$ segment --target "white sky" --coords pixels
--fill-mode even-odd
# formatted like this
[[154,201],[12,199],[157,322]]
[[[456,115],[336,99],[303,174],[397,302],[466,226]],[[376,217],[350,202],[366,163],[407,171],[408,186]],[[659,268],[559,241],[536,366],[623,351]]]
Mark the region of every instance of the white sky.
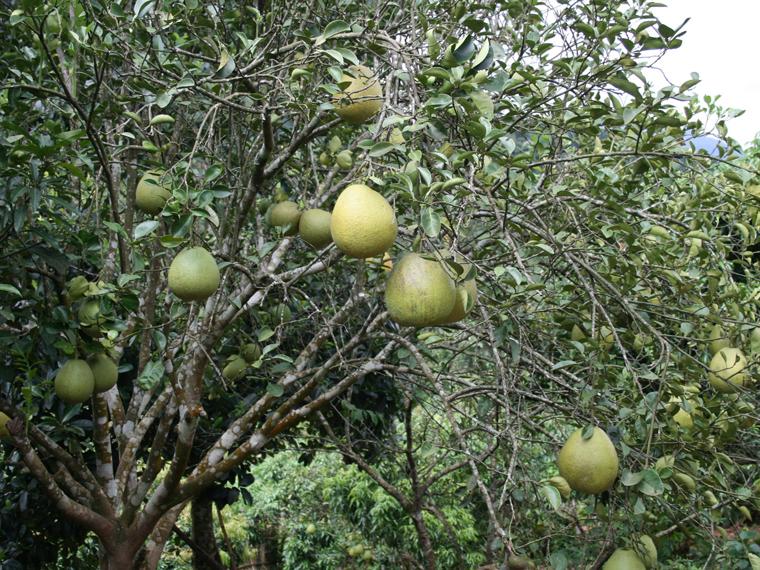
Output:
[[655,13],[663,23],[675,29],[687,18],[691,18],[685,27],[682,47],[667,53],[658,64],[671,82],[679,84],[689,79],[691,72],[697,72],[702,82],[693,89],[700,95],[720,95],[719,104],[723,107],[744,109],[745,113],[727,123],[729,134],[743,144],[751,141],[760,129],[760,43],[757,30],[760,19],[760,0],[662,0],[667,7],[657,9]]

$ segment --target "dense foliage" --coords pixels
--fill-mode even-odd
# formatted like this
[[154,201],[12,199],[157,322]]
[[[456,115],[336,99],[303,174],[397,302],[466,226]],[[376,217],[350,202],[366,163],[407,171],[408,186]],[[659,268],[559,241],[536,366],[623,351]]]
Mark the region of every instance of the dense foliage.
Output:
[[[0,446],[0,568],[91,568],[97,561],[104,570],[182,567],[192,546],[195,568],[220,568],[274,552],[285,568],[470,568],[482,564],[517,567],[523,557],[553,568],[599,568],[617,547],[633,547],[642,533],[655,538],[663,567],[759,567],[758,533],[748,524],[760,515],[756,385],[760,340],[757,277],[760,182],[758,148],[739,149],[723,122],[736,113],[694,93],[698,78],[655,90],[650,79],[662,52],[679,47],[683,30],[657,20],[654,3],[642,0],[473,0],[251,2],[22,0],[3,2],[0,83],[0,410],[13,419]],[[334,246],[317,250],[269,217],[278,202],[331,210],[339,193],[354,182],[369,185],[391,203],[399,226],[390,259],[412,250],[440,263],[457,283],[477,279],[477,303],[463,321],[418,329],[394,324],[384,305],[387,259],[351,259]],[[612,489],[595,497],[564,493],[547,481],[557,474],[556,453],[572,431],[596,425],[609,433],[620,459],[620,476]],[[118,385],[72,406],[57,397],[53,379],[66,361],[100,353],[118,360]],[[382,83],[382,110],[362,125],[342,119],[334,110],[351,65],[368,65]],[[221,274],[218,290],[195,300],[167,282],[168,266],[187,247],[203,247],[213,255]],[[709,374],[714,342],[741,349],[747,357],[747,381],[727,394]],[[155,210],[141,202],[137,184],[149,170],[168,191]],[[692,139],[709,132],[721,143],[712,155],[697,150]],[[232,539],[218,521],[237,520]]]

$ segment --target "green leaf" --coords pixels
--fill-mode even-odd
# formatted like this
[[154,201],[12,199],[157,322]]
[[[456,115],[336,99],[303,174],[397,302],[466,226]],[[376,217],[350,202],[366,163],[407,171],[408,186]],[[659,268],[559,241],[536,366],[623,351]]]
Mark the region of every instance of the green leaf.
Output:
[[134,10],[135,18],[140,18],[144,16],[153,11],[155,4],[155,0],[137,0],[134,6]]
[[134,239],[137,240],[151,233],[159,226],[159,222],[155,220],[147,220],[137,225],[134,230]]
[[748,560],[750,564],[751,570],[760,570],[760,556],[756,555],[752,553],[748,553]]
[[214,75],[215,78],[222,79],[230,76],[235,68],[235,62],[226,49],[222,49],[219,64],[216,71]]
[[639,484],[643,478],[643,472],[632,472],[628,469],[624,469],[621,478],[621,483],[625,486],[631,487]]
[[368,153],[368,156],[374,158],[380,157],[390,152],[396,148],[394,144],[387,142],[378,142],[372,146]]
[[581,434],[583,440],[588,440],[593,436],[595,431],[594,429],[594,425],[593,424],[589,424],[585,426],[584,426],[583,430]]
[[639,489],[643,494],[651,496],[657,496],[662,494],[664,490],[664,485],[657,471],[653,469],[647,469],[641,472],[643,476],[642,480],[639,484]]
[[451,105],[452,101],[452,97],[447,94],[438,94],[433,96],[426,101],[425,106],[428,106],[438,108],[442,108]]
[[14,286],[9,284],[0,283],[0,291],[4,291],[5,292],[14,294],[20,297],[22,296],[21,292]]
[[268,383],[266,389],[267,393],[274,397],[278,397],[282,396],[284,392],[284,387],[281,385],[272,383]]
[[562,499],[560,493],[554,486],[550,485],[545,485],[541,487],[541,492],[548,501],[554,510],[556,511],[560,509],[562,503]]
[[494,117],[494,104],[490,96],[485,91],[479,90],[480,91],[475,91],[469,94],[469,97],[482,116],[490,120]]
[[638,88],[635,84],[623,78],[618,77],[609,79],[609,83],[613,86],[619,89],[632,96],[638,100],[641,98]]
[[440,231],[441,227],[441,220],[439,214],[430,208],[425,208],[421,211],[420,220],[420,225],[425,233],[430,237],[436,237]]
[[338,34],[350,31],[350,25],[344,21],[340,20],[336,20],[331,22],[326,26],[322,35],[323,35],[325,39],[329,39]]
[[260,331],[259,332],[257,336],[259,342],[263,342],[270,338],[275,334],[273,330],[269,328],[265,328]]

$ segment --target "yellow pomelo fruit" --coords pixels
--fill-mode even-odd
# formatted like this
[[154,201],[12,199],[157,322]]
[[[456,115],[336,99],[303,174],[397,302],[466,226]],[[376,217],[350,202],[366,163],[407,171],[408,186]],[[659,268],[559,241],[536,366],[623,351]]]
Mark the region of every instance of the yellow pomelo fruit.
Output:
[[473,278],[460,284],[456,288],[456,294],[454,306],[450,313],[440,324],[445,324],[454,323],[460,321],[473,309],[478,297],[477,283]]
[[609,559],[605,563],[602,567],[602,570],[646,570],[646,566],[634,550],[618,548],[613,553]]
[[168,283],[170,288],[176,296],[185,301],[203,301],[216,291],[220,283],[220,274],[215,259],[207,250],[201,247],[192,247],[182,251],[173,259],[168,272]]
[[664,455],[656,460],[655,467],[656,471],[661,471],[665,469],[672,469],[675,463],[675,459],[673,455]]
[[55,377],[54,386],[56,394],[60,399],[69,404],[75,404],[85,402],[94,392],[95,382],[92,370],[85,360],[77,359],[73,359],[66,362],[59,370]]
[[339,93],[334,96],[333,101],[336,106],[336,111],[341,118],[350,124],[360,124],[366,122],[381,110],[383,103],[383,92],[379,81],[370,69],[365,66],[358,65],[349,67],[348,72],[343,74],[341,83],[349,83]]
[[2,412],[0,412],[0,438],[9,437],[10,434],[7,428],[7,424],[10,420],[9,416]]
[[247,343],[241,347],[241,355],[247,363],[252,363],[258,360],[261,356],[261,349],[259,345],[255,343]]
[[387,281],[385,295],[385,303],[392,319],[401,325],[426,326],[440,323],[452,313],[456,300],[456,289],[453,281],[439,261],[426,259],[415,253],[408,253],[395,265]]
[[571,492],[571,488],[569,484],[565,478],[560,476],[554,476],[547,481],[558,490],[561,496],[565,499],[569,498]]
[[390,248],[396,238],[397,228],[395,213],[391,206],[382,195],[362,184],[353,184],[344,189],[338,198],[332,211],[331,226],[332,237],[337,247],[348,256],[363,259],[380,255]]
[[696,482],[692,477],[687,474],[681,472],[673,474],[672,478],[675,483],[680,487],[690,492],[694,492],[696,489]]
[[671,397],[669,401],[678,404],[677,410],[672,416],[675,422],[683,428],[687,430],[693,428],[693,420],[692,415],[681,407],[680,408],[681,399],[677,397]]
[[115,362],[104,353],[99,353],[92,356],[88,359],[88,364],[92,371],[94,379],[94,391],[97,393],[105,392],[111,388],[116,384],[118,377],[118,367]]
[[223,377],[228,380],[235,380],[241,377],[245,372],[248,365],[246,361],[243,357],[236,355],[227,363],[222,372]]
[[309,523],[306,527],[305,531],[307,535],[314,535],[317,531],[317,527],[313,523]]
[[722,327],[720,324],[716,324],[710,329],[709,340],[710,338],[709,346],[709,350],[712,355],[714,355],[724,348],[728,348],[730,345],[730,341],[728,337],[724,332]]
[[279,227],[286,227],[285,235],[290,236],[294,235],[298,232],[301,213],[298,208],[297,204],[291,201],[282,201],[273,206],[269,216],[269,221],[272,226]]
[[300,236],[305,241],[317,249],[321,249],[332,243],[331,224],[331,214],[324,210],[315,208],[305,211],[300,217],[298,228]]
[[171,196],[171,192],[162,185],[164,172],[159,170],[152,170],[145,173],[138,183],[136,190],[135,203],[138,208],[149,214],[157,214],[162,210],[168,200]]
[[735,392],[741,387],[749,383],[749,376],[745,371],[747,364],[747,360],[741,350],[734,348],[723,348],[714,355],[710,363],[710,372],[707,377],[710,383],[718,392],[725,393],[730,393]]
[[634,550],[648,570],[656,567],[658,559],[658,554],[656,546],[653,540],[649,535],[643,534],[634,545]]
[[599,494],[611,488],[618,474],[618,459],[615,447],[607,435],[602,429],[595,427],[592,436],[587,440],[583,439],[581,429],[576,430],[568,439],[559,454],[557,461],[560,473],[574,490],[589,494]]

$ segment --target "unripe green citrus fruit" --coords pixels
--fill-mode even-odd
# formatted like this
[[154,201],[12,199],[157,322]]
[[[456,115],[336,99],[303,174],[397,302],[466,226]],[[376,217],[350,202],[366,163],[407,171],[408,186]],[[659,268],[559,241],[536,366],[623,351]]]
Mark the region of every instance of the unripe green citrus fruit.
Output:
[[611,488],[618,474],[618,459],[615,447],[605,432],[598,427],[594,427],[592,436],[588,440],[584,440],[582,436],[583,430],[579,429],[572,433],[559,453],[557,461],[560,473],[574,490],[589,494],[599,494]]
[[331,214],[323,209],[308,209],[301,215],[298,228],[299,233],[302,239],[317,249],[321,249],[332,243],[331,224]]
[[606,562],[602,567],[602,570],[647,570],[642,560],[633,550],[618,548]]
[[749,383],[750,377],[745,371],[747,364],[746,358],[741,350],[734,348],[722,348],[713,357],[710,363],[710,372],[707,377],[710,383],[718,392],[725,393],[730,393],[735,392],[741,387]]
[[453,281],[439,261],[424,258],[415,253],[408,253],[395,264],[386,284],[385,303],[392,319],[401,325],[428,326],[440,323],[452,313],[456,300],[456,289]]
[[164,172],[159,170],[152,170],[145,173],[138,183],[136,190],[135,203],[138,208],[149,214],[155,215],[161,211],[171,196],[171,192],[161,184],[164,176]]
[[92,356],[88,359],[88,363],[92,371],[94,379],[94,391],[97,393],[105,392],[111,388],[116,384],[118,377],[118,367],[115,362],[104,353],[99,353]]
[[216,291],[220,283],[220,274],[215,259],[207,250],[201,247],[192,247],[182,251],[173,259],[168,272],[168,283],[170,288],[176,296],[185,301],[202,301],[206,299]]
[[297,204],[291,201],[284,201],[276,204],[272,209],[270,213],[269,220],[271,225],[277,227],[282,227],[286,228],[284,232],[286,236],[290,236],[294,235],[298,232],[299,222],[301,214]]
[[336,246],[348,256],[363,259],[380,255],[390,248],[396,238],[397,226],[394,210],[384,197],[367,186],[360,184],[353,184],[344,189],[339,196],[332,211],[331,224],[331,234]]
[[73,359],[66,362],[59,370],[55,377],[54,386],[56,394],[60,399],[69,404],[76,404],[84,402],[93,394],[95,382],[92,370],[85,360],[78,359]]

